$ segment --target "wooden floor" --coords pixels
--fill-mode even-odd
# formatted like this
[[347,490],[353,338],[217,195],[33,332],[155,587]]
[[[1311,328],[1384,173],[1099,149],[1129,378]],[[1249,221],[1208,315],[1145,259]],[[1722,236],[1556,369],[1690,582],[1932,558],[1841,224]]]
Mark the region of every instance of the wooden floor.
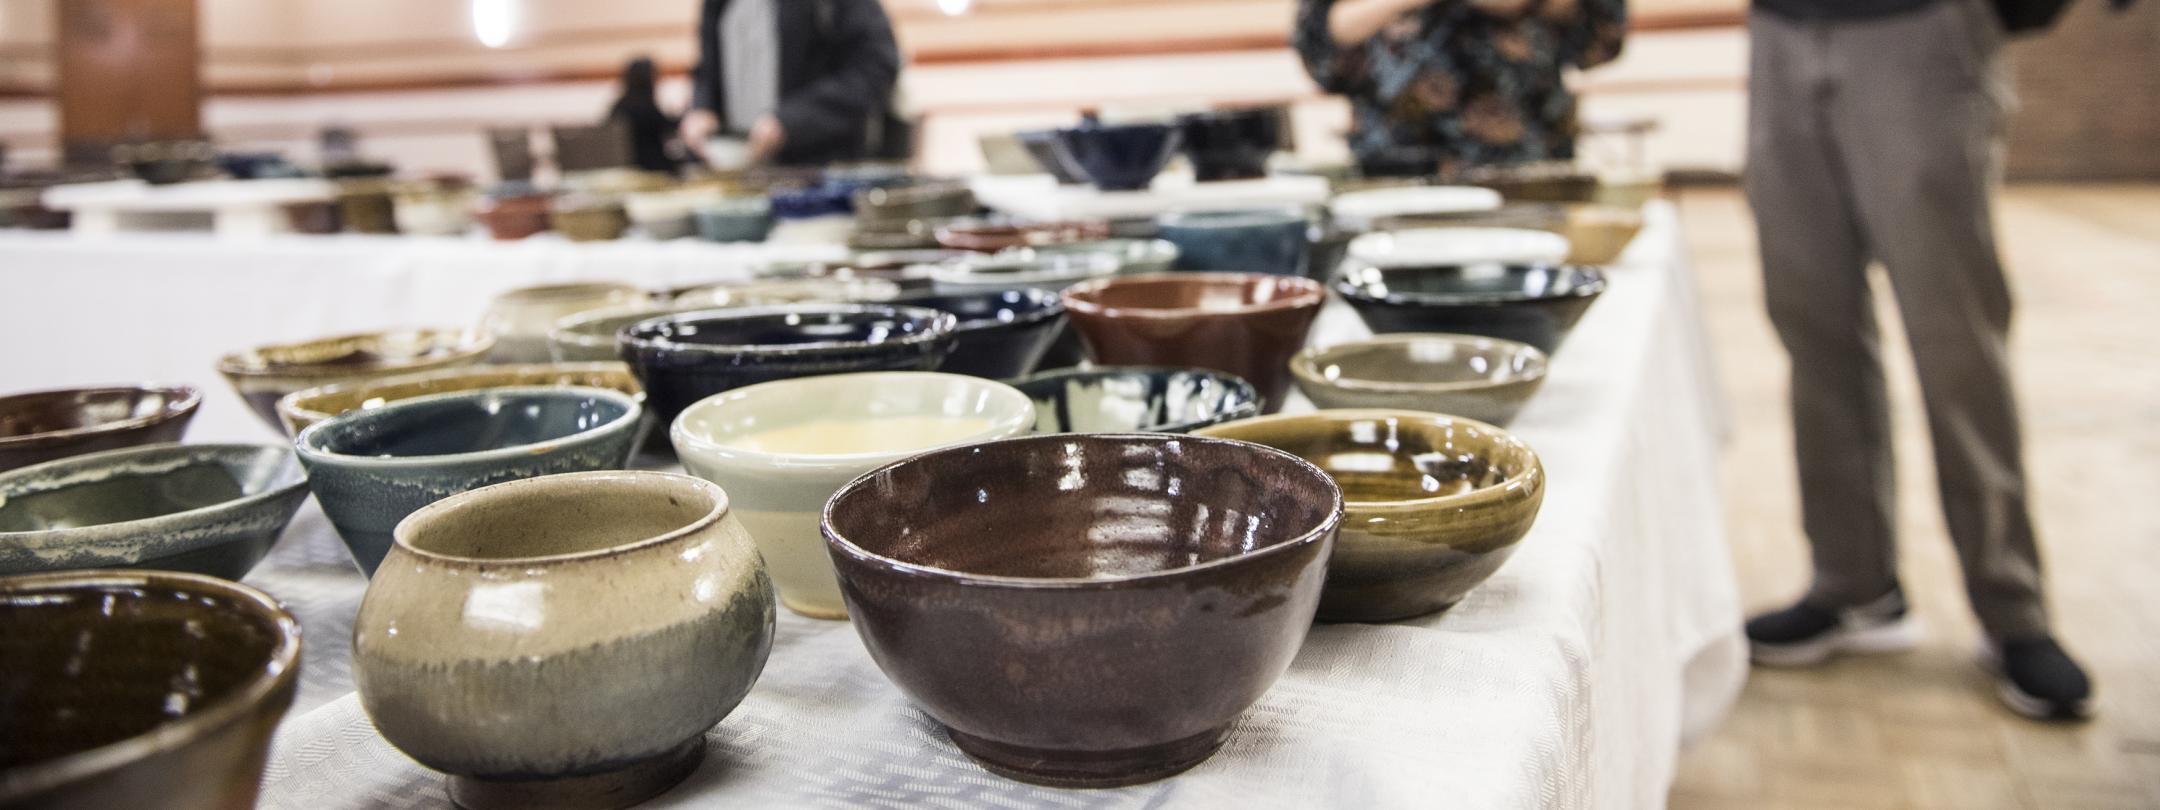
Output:
[[[2013,353],[2027,434],[2027,453],[2058,635],[2093,670],[2098,688],[2098,719],[2075,727],[2033,725],[2000,708],[1973,659],[1977,639],[1939,513],[1924,425],[1901,336],[1887,333],[1898,436],[1902,578],[1930,632],[1926,645],[1909,655],[1842,661],[1812,672],[1757,669],[1724,726],[1686,755],[1670,799],[1676,809],[2015,808],[2040,810],[2160,808],[2160,186],[2014,187],[1999,202],[1998,219],[2018,304]],[[1807,564],[1798,519],[1785,396],[1786,362],[1763,313],[1751,221],[1737,191],[1691,190],[1681,200],[1722,376],[1736,424],[1725,458],[1728,520],[1743,594],[1752,612],[1786,603],[1805,586]]]

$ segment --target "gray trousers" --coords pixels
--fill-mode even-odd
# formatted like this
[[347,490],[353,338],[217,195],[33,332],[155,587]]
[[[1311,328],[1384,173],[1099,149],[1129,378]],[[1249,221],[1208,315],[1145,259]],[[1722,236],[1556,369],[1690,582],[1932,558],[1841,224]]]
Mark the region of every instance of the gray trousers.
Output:
[[1910,340],[1932,434],[1941,498],[1972,606],[1990,637],[2015,640],[2048,633],[2039,557],[2028,511],[2018,418],[2008,375],[2006,341],[2013,308],[1996,249],[1988,197],[1999,177],[2002,123],[2010,100],[2000,27],[1983,0],[1940,0],[1917,11],[1866,21],[1794,21],[1757,11],[1750,18],[1752,58],[1746,192],[1757,218],[1768,312],[1792,359],[1791,396],[1805,529],[1813,550],[1812,602],[1829,607],[1851,607],[1878,599],[1896,583],[1895,490],[1890,419],[1868,275],[1871,260],[1884,266]]

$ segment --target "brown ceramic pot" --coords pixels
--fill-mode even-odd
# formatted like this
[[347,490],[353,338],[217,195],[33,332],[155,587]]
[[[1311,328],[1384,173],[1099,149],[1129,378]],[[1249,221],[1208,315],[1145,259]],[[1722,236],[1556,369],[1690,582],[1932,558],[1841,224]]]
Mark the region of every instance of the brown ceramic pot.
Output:
[[839,490],[827,503],[821,524],[850,615],[877,665],[969,755],[994,772],[1017,780],[1062,787],[1108,787],[1165,778],[1202,762],[1224,742],[1233,724],[1289,666],[1308,630],[1340,518],[1341,493],[1324,472],[1295,456],[1249,443],[1159,434],[1075,434],[1010,439],[928,452],[873,471]]
[[340,206],[334,201],[310,200],[284,204],[283,209],[292,231],[303,234],[324,235],[339,233],[344,227]]
[[88,453],[154,443],[179,441],[200,403],[200,393],[189,385],[104,387],[46,391],[0,397],[0,472],[46,461]]
[[542,195],[492,197],[482,202],[476,211],[476,216],[487,228],[492,238],[499,240],[518,240],[549,230],[551,222],[549,197]]
[[1106,278],[1074,285],[1062,294],[1070,322],[1079,330],[1090,358],[1100,365],[1197,366],[1226,372],[1249,380],[1263,395],[1265,413],[1280,410],[1290,384],[1288,360],[1302,348],[1313,321],[1325,301],[1324,288],[1317,282],[1293,276],[1240,273],[1176,273]]

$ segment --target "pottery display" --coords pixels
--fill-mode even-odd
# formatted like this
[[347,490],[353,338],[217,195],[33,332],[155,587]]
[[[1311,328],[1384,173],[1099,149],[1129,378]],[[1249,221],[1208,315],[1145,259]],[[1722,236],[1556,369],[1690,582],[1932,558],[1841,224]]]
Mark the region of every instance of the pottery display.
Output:
[[1180,255],[1178,246],[1164,239],[1109,238],[1030,247],[1035,255],[1099,254],[1111,256],[1119,262],[1118,273],[1130,275],[1167,272],[1175,268]]
[[1035,254],[1024,251],[1011,252],[982,256],[964,261],[929,266],[934,289],[943,294],[952,294],[1025,288],[1034,288],[1055,292],[1077,283],[1117,275],[1121,266],[1118,258],[1102,253],[1049,253]]
[[317,235],[335,234],[342,231],[344,226],[340,209],[335,201],[323,200],[308,200],[284,203],[281,207],[287,219],[287,227],[294,233]]
[[494,363],[536,363],[551,360],[548,335],[562,319],[581,313],[646,302],[649,296],[636,286],[619,282],[576,282],[526,287],[500,293],[491,300],[481,319],[481,327],[495,337],[495,345],[487,360]]
[[1355,229],[1370,228],[1375,221],[1388,217],[1441,214],[1493,210],[1503,204],[1502,194],[1490,189],[1471,186],[1442,186],[1406,185],[1347,192],[1336,195],[1329,203],[1330,214],[1343,226]]
[[857,220],[846,240],[849,248],[860,251],[925,250],[938,248],[937,231],[969,219],[965,217],[938,217],[933,218],[868,221]]
[[852,202],[858,223],[870,223],[960,217],[973,213],[977,206],[976,199],[967,184],[955,182],[932,182],[908,186],[866,188],[855,193]]
[[1427,216],[1405,216],[1384,218],[1375,223],[1375,230],[1401,230],[1442,227],[1526,228],[1547,231],[1564,237],[1569,247],[1565,262],[1575,264],[1605,265],[1615,261],[1645,224],[1640,209],[1590,203],[1539,203],[1534,204],[1511,204],[1489,211]]
[[1099,364],[1188,366],[1220,370],[1248,380],[1262,395],[1265,413],[1280,410],[1291,382],[1286,363],[1302,346],[1315,318],[1326,299],[1321,284],[1301,277],[1263,274],[1182,272],[1167,274],[1106,278],[1075,285],[1062,293],[1069,318],[1084,340],[1089,358]]
[[1014,133],[1014,137],[1040,170],[1051,175],[1059,185],[1076,185],[1086,183],[1087,178],[1085,174],[1059,146],[1057,132],[1053,130],[1033,130]]
[[475,212],[476,216],[489,231],[493,239],[504,241],[523,239],[549,230],[552,224],[550,209],[551,204],[549,195],[534,193],[500,193],[485,197]]
[[95,568],[146,568],[192,572],[234,580],[244,577],[270,550],[307,496],[307,477],[288,447],[267,445],[161,444],[81,455],[0,473],[0,574]]
[[1313,225],[1311,216],[1300,208],[1189,212],[1165,214],[1156,220],[1161,238],[1175,244],[1179,251],[1176,268],[1182,270],[1263,273],[1283,275],[1303,275],[1310,249],[1309,232]]
[[911,296],[895,300],[897,304],[924,307],[951,313],[957,317],[954,348],[937,370],[1000,380],[1031,373],[1064,327],[1063,306],[1056,294],[1035,288],[943,295]]
[[1183,433],[1210,424],[1259,415],[1261,397],[1249,382],[1230,374],[1202,369],[1110,366],[1046,372],[1015,380],[1011,384],[1034,401],[1036,409],[1035,433],[1121,433],[1144,432]]
[[1108,224],[1098,221],[1016,222],[961,220],[938,227],[934,236],[938,245],[949,249],[987,253],[994,253],[1015,248],[1044,246],[1107,238],[1109,234]]
[[218,362],[218,370],[247,403],[271,428],[281,428],[275,405],[281,397],[302,389],[475,364],[493,348],[494,339],[485,332],[447,329],[416,329],[341,335],[296,343],[268,345],[226,355]]
[[1107,191],[1145,190],[1155,176],[1176,153],[1182,140],[1179,130],[1166,124],[1144,123],[1109,125],[1084,121],[1081,126],[1056,130],[1056,146],[1097,188]]
[[934,448],[1022,435],[1035,421],[1034,405],[1025,395],[999,382],[951,374],[911,372],[874,372],[785,380],[743,387],[701,401],[684,411],[671,430],[676,452],[687,470],[725,488],[769,567],[783,605],[812,618],[839,619],[847,615],[817,526],[827,499],[843,485],[878,466]]
[[1192,164],[1196,181],[1203,182],[1258,178],[1266,176],[1268,158],[1284,144],[1286,111],[1281,106],[1222,110],[1182,115],[1177,118],[1184,153]]
[[398,232],[415,235],[460,236],[470,230],[474,221],[473,209],[478,199],[477,193],[465,185],[422,184],[395,188],[392,193],[394,222]]
[[303,430],[294,440],[300,459],[308,470],[311,490],[362,571],[372,577],[391,546],[392,529],[415,510],[454,494],[497,483],[558,473],[621,469],[637,446],[644,409],[636,398],[610,389],[569,387],[488,389],[422,396],[334,417]]
[[0,472],[60,458],[113,449],[180,440],[201,403],[201,394],[186,384],[96,387],[41,391],[0,396]]
[[650,472],[594,472],[548,476],[481,488],[431,504],[399,524],[388,556],[369,584],[354,622],[352,663],[361,705],[385,740],[424,766],[448,774],[450,799],[463,808],[617,808],[658,795],[696,770],[704,755],[704,734],[737,707],[762,672],[771,647],[775,617],[771,584],[727,492],[694,477]]
[[1348,243],[1346,258],[1356,264],[1387,268],[1486,263],[1534,264],[1558,264],[1564,262],[1572,249],[1566,238],[1554,232],[1524,228],[1445,227],[1372,232],[1358,236]]
[[755,306],[801,303],[865,303],[887,301],[902,295],[902,288],[897,284],[887,279],[858,276],[852,270],[843,268],[826,275],[795,278],[770,278],[753,281],[704,285],[676,291],[671,305],[680,308],[696,306],[709,308]]
[[551,224],[554,229],[573,242],[608,241],[618,239],[629,229],[630,221],[620,200],[612,196],[592,196],[572,194],[556,198],[551,205]]
[[719,194],[717,190],[702,188],[673,188],[660,190],[631,192],[624,195],[623,201],[626,214],[631,224],[653,239],[666,240],[691,236],[697,232],[694,211],[700,205],[715,200]]
[[379,177],[367,177],[337,180],[337,200],[344,229],[351,232],[371,234],[398,234],[390,181]]
[[878,667],[967,754],[996,774],[1061,787],[1111,787],[1161,779],[1201,763],[1223,744],[1233,724],[1288,667],[1310,627],[1342,509],[1341,492],[1322,470],[1287,453],[1247,443],[1161,434],[1080,434],[1018,438],[928,452],[876,470],[841,488],[827,504],[822,526],[851,619]]
[[622,392],[642,401],[643,389],[626,365],[619,362],[583,362],[485,366],[426,373],[302,390],[281,398],[275,406],[282,424],[292,436],[317,423],[351,411],[372,409],[415,397],[444,393],[512,387],[571,386],[606,388]]
[[790,378],[863,371],[926,371],[936,368],[953,347],[958,318],[948,313],[917,307],[876,304],[807,304],[797,305],[696,311],[663,316],[632,324],[618,334],[619,351],[648,390],[648,402],[661,424],[671,424],[684,409],[705,397],[752,384]]
[[199,810],[203,808],[248,808],[254,806],[274,731],[294,700],[299,677],[302,632],[299,621],[273,598],[251,587],[208,577],[168,572],[88,571],[0,578],[0,647],[7,661],[0,669],[0,718],[5,718],[6,734],[0,734],[0,806],[12,808],[128,808],[132,810]]
[[1525,343],[1552,354],[1607,285],[1603,274],[1592,266],[1475,264],[1471,265],[1391,268],[1346,268],[1332,288],[1348,301],[1374,333],[1417,332],[1449,332],[1493,337]]
[[1505,427],[1544,383],[1548,356],[1533,346],[1503,339],[1435,333],[1397,333],[1321,348],[1307,348],[1292,359],[1290,367],[1298,388],[1319,408],[1383,408],[1451,414]]
[[1536,453],[1512,435],[1484,423],[1439,414],[1394,410],[1327,410],[1310,414],[1263,417],[1204,428],[1194,434],[1254,442],[1294,453],[1325,469],[1341,488],[1344,502],[1342,529],[1327,567],[1327,582],[1316,617],[1323,621],[1386,622],[1430,614],[1449,608],[1500,568],[1535,521],[1544,496],[1544,473]]
[[721,199],[697,206],[692,211],[697,232],[703,240],[716,242],[763,242],[771,232],[774,221],[773,201],[765,197],[738,197]]
[[170,185],[208,176],[214,168],[216,152],[211,144],[197,139],[120,144],[112,147],[109,154],[112,163],[126,167],[134,176],[151,185]]

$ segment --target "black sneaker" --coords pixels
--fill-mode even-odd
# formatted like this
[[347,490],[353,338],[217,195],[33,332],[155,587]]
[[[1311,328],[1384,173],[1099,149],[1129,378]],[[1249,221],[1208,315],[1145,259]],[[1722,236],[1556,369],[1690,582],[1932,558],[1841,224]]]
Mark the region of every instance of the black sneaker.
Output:
[[1908,651],[1917,645],[1921,633],[1917,619],[1910,616],[1900,590],[1895,589],[1867,605],[1841,610],[1820,607],[1803,600],[1789,608],[1755,617],[1746,624],[1752,659],[1757,664],[1778,667],[1802,667],[1819,665],[1839,653],[1875,654]]
[[1984,655],[1984,661],[1998,681],[1998,697],[2014,712],[2035,720],[2082,720],[2091,716],[2091,683],[2085,672],[2056,641],[2048,636],[2037,639],[2004,642],[1989,648]]

